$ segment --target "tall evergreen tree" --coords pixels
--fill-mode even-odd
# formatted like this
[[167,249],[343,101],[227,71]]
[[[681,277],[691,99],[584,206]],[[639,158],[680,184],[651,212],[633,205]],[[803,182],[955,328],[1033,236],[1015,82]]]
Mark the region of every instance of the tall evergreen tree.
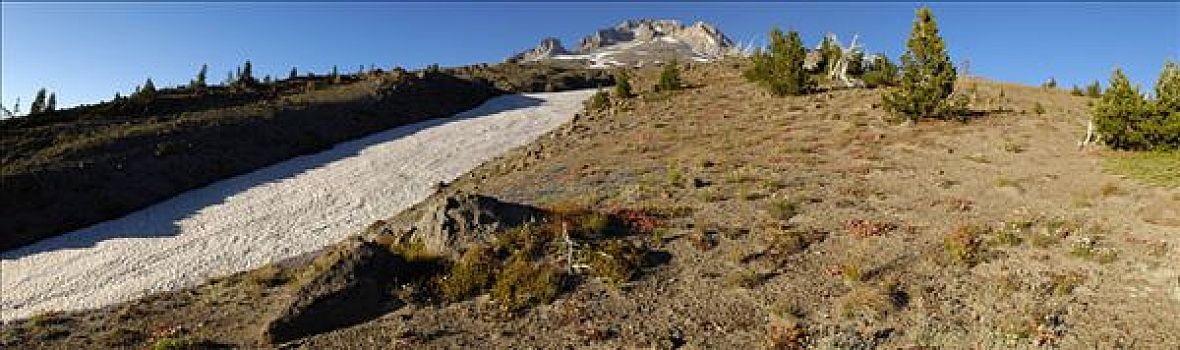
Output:
[[251,84],[255,82],[255,79],[252,74],[252,63],[247,59],[241,68],[241,71],[238,76],[238,81],[245,84]]
[[202,88],[206,87],[207,69],[208,68],[207,64],[202,64],[201,68],[197,74],[195,79],[192,84],[194,88]]
[[902,75],[897,88],[883,96],[883,105],[892,111],[913,120],[924,117],[953,118],[957,106],[947,99],[953,92],[957,74],[941,37],[933,14],[929,7],[923,6],[917,10],[911,33],[907,43],[907,49],[901,58]]
[[1093,108],[1095,130],[1102,136],[1102,140],[1109,146],[1118,149],[1147,149],[1147,138],[1138,130],[1148,108],[1148,103],[1137,87],[1132,86],[1129,80],[1119,68],[1112,73],[1108,87]]
[[51,113],[55,111],[56,111],[56,98],[55,93],[50,93],[46,102],[45,107],[43,111],[45,113]]
[[146,99],[151,99],[155,97],[157,91],[151,78],[147,78],[143,85],[139,88],[137,92],[137,96]]
[[830,34],[822,39],[819,49],[820,61],[818,67],[821,71],[826,72],[832,69],[837,61],[841,58],[842,52],[838,45]]
[[43,112],[46,106],[47,92],[45,88],[40,88],[36,94],[35,97],[30,106],[29,115],[39,114]]
[[340,83],[341,79],[339,75],[338,70],[336,65],[333,65],[330,75],[330,79],[331,83],[336,84]]
[[297,77],[298,73],[297,69],[296,67],[292,67],[289,74],[288,79],[294,79]]
[[1180,68],[1175,61],[1168,60],[1165,64],[1157,81],[1155,89],[1156,100],[1155,104],[1158,111],[1165,114],[1180,113]]

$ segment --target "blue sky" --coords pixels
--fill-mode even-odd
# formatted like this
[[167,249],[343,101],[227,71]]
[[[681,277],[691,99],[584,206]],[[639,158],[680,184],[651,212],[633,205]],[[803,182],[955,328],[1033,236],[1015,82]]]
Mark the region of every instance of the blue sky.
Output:
[[[210,65],[210,80],[219,81],[244,60],[251,59],[257,76],[271,74],[284,77],[291,67],[325,73],[334,64],[346,72],[360,65],[419,67],[435,62],[445,66],[500,61],[512,53],[534,46],[544,36],[557,36],[569,47],[594,30],[630,18],[652,17],[714,22],[735,41],[762,40],[772,24],[800,31],[810,47],[828,30],[847,40],[857,32],[869,50],[896,57],[902,52],[917,3],[500,3],[301,3],[2,3],[2,48],[0,96],[7,107],[20,95],[24,111],[39,86],[57,92],[59,107],[110,99],[117,90],[125,94],[150,76],[159,87],[187,83],[204,62]],[[1165,60],[1180,55],[1180,3],[933,3],[935,13],[954,61],[970,60],[971,74],[1036,85],[1051,76],[1064,86],[1106,79],[1114,66],[1122,67],[1134,81],[1149,90]]]

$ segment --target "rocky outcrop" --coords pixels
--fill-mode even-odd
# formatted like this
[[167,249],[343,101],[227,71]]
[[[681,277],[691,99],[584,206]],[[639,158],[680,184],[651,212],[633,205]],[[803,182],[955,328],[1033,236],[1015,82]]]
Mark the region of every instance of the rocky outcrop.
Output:
[[548,59],[558,55],[566,54],[570,53],[562,45],[559,39],[552,37],[547,37],[540,42],[537,46],[532,49],[517,54],[510,58],[509,61],[516,62],[533,62]]
[[370,226],[365,234],[372,240],[395,246],[406,246],[419,245],[429,254],[452,258],[457,258],[461,252],[471,245],[491,241],[497,231],[510,227],[518,226],[528,221],[540,219],[542,214],[539,209],[519,204],[502,202],[497,199],[460,190],[448,189],[434,195],[408,210],[388,220],[378,221]]
[[279,343],[366,321],[400,306],[402,301],[389,297],[388,290],[418,269],[380,245],[354,238],[327,249],[302,271],[297,287],[287,305],[281,308],[264,326],[262,337],[265,343]]
[[509,59],[521,62],[561,62],[594,68],[602,68],[624,66],[641,66],[661,63],[673,60],[704,62],[739,53],[739,49],[728,37],[712,24],[698,21],[686,27],[680,21],[663,19],[641,19],[624,21],[613,27],[602,29],[580,40],[576,52],[555,53],[554,47],[561,47],[556,39],[548,38],[538,47],[515,55]]

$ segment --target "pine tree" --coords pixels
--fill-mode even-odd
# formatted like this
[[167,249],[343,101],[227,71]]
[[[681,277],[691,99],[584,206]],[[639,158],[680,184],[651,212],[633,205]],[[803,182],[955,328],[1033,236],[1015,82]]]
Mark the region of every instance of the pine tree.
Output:
[[871,88],[881,86],[892,86],[896,85],[898,73],[898,67],[885,55],[882,53],[876,55],[870,65],[867,71],[863,74],[862,79],[865,83],[867,87]]
[[841,58],[842,54],[841,50],[830,34],[824,37],[819,48],[820,60],[818,67],[821,71],[826,72],[834,68],[835,63]]
[[254,83],[255,79],[252,74],[252,63],[248,60],[246,60],[242,67],[241,72],[239,75],[238,80],[243,83],[248,84]]
[[196,77],[192,84],[194,88],[202,88],[206,87],[207,68],[207,64],[203,64]]
[[771,45],[768,52],[756,52],[753,58],[753,66],[744,73],[747,79],[761,83],[777,96],[790,95],[801,95],[811,91],[812,83],[810,77],[803,67],[806,54],[806,50],[797,32],[793,30],[784,35],[780,29],[774,27],[770,34]]
[[1054,89],[1057,87],[1057,83],[1055,79],[1056,78],[1050,77],[1047,81],[1042,84],[1042,87],[1046,89]]
[[43,112],[44,113],[51,113],[55,111],[56,111],[56,98],[55,93],[50,93],[45,105]]
[[1093,107],[1093,119],[1096,131],[1101,135],[1102,139],[1108,146],[1118,149],[1148,149],[1148,139],[1138,130],[1148,108],[1148,103],[1137,87],[1133,87],[1128,79],[1121,70],[1117,69],[1112,74],[1109,86]]
[[341,81],[340,75],[339,77],[337,66],[333,65],[330,75],[330,79],[332,84],[339,84]]
[[298,72],[296,67],[292,67],[289,74],[288,79],[293,79],[297,78]]
[[680,76],[678,61],[673,60],[664,66],[659,76],[658,81],[655,87],[655,91],[659,92],[662,91],[670,91],[682,89],[682,82]]
[[1169,149],[1180,149],[1180,69],[1175,62],[1168,60],[1165,64],[1156,83],[1155,90],[1155,99],[1152,103],[1151,115],[1141,128],[1145,134],[1152,148],[1164,150]]
[[1180,113],[1180,69],[1176,62],[1170,60],[1166,62],[1156,83],[1155,92],[1156,100],[1155,104],[1158,111],[1165,114],[1176,113]]
[[1085,96],[1085,93],[1077,85],[1073,85],[1072,90],[1071,88],[1070,94],[1074,96]]
[[143,85],[137,91],[137,96],[141,98],[149,100],[155,97],[157,91],[151,78],[147,78]]
[[1095,81],[1091,84],[1086,86],[1085,92],[1086,96],[1094,98],[1100,97],[1102,94],[1101,84],[1097,81]]
[[902,73],[898,88],[883,95],[883,105],[890,110],[913,120],[925,117],[950,118],[957,114],[962,105],[948,99],[953,92],[957,73],[947,52],[931,10],[925,6],[918,9],[911,33],[907,43],[907,50],[901,57]]
[[629,98],[634,96],[630,82],[630,77],[626,70],[619,70],[615,75],[616,84],[614,88],[614,95],[619,98]]
[[44,110],[46,105],[47,92],[45,88],[41,88],[37,92],[33,101],[30,106],[29,115],[41,114]]

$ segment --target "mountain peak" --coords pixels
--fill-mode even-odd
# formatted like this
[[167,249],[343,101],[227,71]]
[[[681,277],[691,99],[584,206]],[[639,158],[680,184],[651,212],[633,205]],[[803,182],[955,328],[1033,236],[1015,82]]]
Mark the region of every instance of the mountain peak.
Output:
[[625,20],[612,27],[598,30],[594,33],[581,39],[575,52],[565,52],[556,38],[546,38],[539,46],[511,57],[510,60],[526,62],[549,61],[562,61],[581,64],[594,68],[602,68],[618,66],[640,66],[665,62],[673,60],[707,62],[735,52],[735,44],[715,26],[709,23],[698,21],[688,26],[677,20],[644,18]]

